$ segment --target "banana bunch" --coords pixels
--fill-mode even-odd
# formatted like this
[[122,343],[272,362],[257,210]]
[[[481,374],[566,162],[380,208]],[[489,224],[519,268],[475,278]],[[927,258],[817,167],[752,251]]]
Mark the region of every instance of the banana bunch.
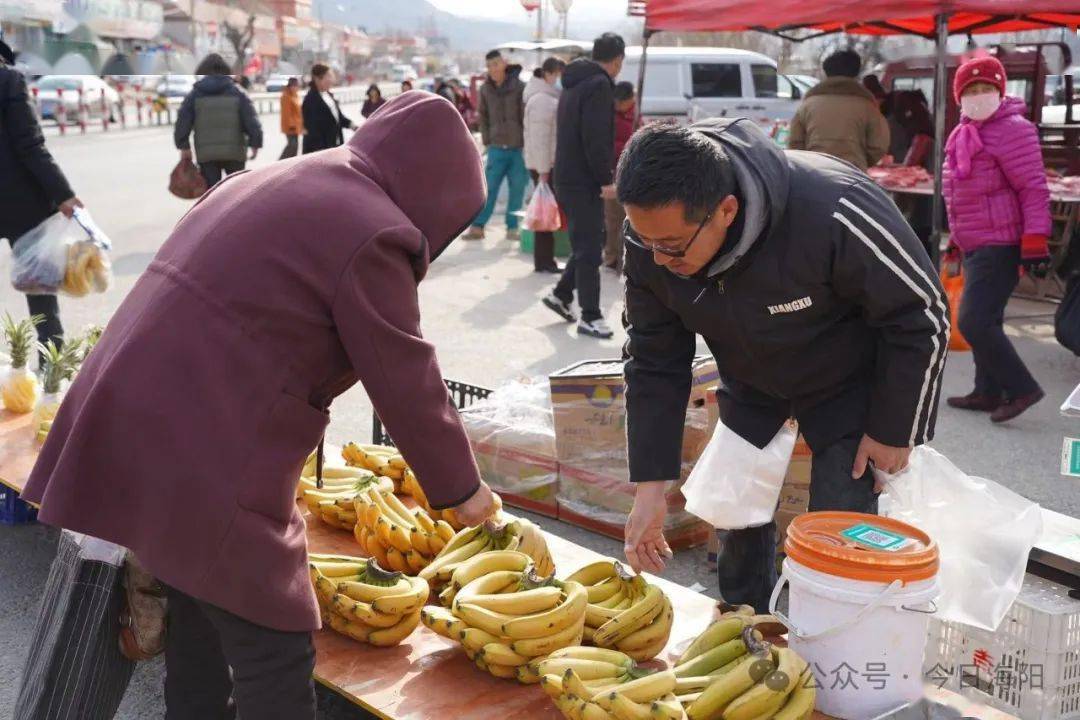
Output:
[[643,577],[633,575],[618,561],[607,559],[587,565],[569,576],[568,580],[576,581],[586,586],[589,598],[586,620],[585,643],[599,647],[619,650],[637,661],[645,661],[656,657],[666,645],[670,635],[674,615],[671,601],[657,586],[647,583]]
[[541,676],[541,686],[568,720],[647,720],[651,718],[686,718],[685,711],[675,695],[678,681],[671,670],[655,671],[637,669],[629,656],[612,650],[593,648],[569,648],[553,654],[539,664],[538,670],[545,673]]
[[65,293],[74,297],[81,297],[93,292],[101,293],[108,289],[111,278],[110,262],[98,244],[91,242],[77,242],[69,245],[65,274],[60,287]]
[[310,555],[309,562],[310,573],[324,622],[341,634],[356,640],[378,646],[394,646],[404,640],[419,624],[421,611],[430,591],[422,579],[407,577],[399,572],[388,572],[379,567],[376,561],[346,556],[324,555]]
[[383,567],[415,575],[429,565],[455,535],[453,528],[443,520],[433,520],[423,508],[408,509],[393,492],[387,492],[385,487],[368,486],[353,498],[354,535],[363,550]]
[[444,520],[456,531],[463,529],[464,525],[460,523],[452,509],[438,510],[432,508],[414,473],[396,448],[382,445],[362,445],[355,443],[349,443],[342,448],[342,455],[347,465],[367,469],[380,476],[391,478],[394,484],[394,492],[411,496],[433,521]]
[[328,525],[342,530],[353,531],[357,521],[354,499],[368,489],[375,489],[386,494],[393,486],[389,479],[376,476],[365,470],[349,467],[323,467],[323,488],[318,488],[313,469],[310,475],[302,475],[298,482],[297,489],[298,497],[304,500],[310,511]]
[[[481,525],[464,529],[456,533],[445,545],[432,562],[419,573],[433,588],[442,591],[449,585],[458,567],[475,556],[492,551],[517,551],[531,558],[538,574],[545,577],[554,573],[554,564],[541,531],[530,521],[499,512],[499,520],[486,522]],[[440,600],[449,608],[455,594],[464,583],[446,594],[440,594]]]
[[35,442],[39,445],[43,445],[46,440],[52,425],[53,420],[47,420],[40,423],[35,434]]
[[459,564],[452,574],[451,587],[457,588],[450,608],[430,607],[421,611],[421,621],[432,630],[461,644],[469,658],[479,667],[496,677],[534,683],[540,680],[534,659],[543,658],[560,649],[581,644],[588,595],[580,583],[556,581],[553,575],[540,576],[536,565],[528,555],[514,551],[495,551],[481,554]]
[[814,680],[805,661],[789,648],[771,648],[764,643],[764,652],[756,651],[741,659],[735,667],[719,676],[699,690],[692,686],[685,689],[693,691],[679,697],[690,720],[806,720],[813,712],[816,693]]

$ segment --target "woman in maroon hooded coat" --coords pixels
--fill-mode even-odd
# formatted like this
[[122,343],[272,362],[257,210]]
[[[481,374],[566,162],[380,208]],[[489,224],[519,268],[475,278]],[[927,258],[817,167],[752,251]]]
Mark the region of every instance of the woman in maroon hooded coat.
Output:
[[294,502],[295,485],[305,458],[323,436],[332,399],[360,380],[436,508],[455,507],[463,521],[477,524],[494,511],[491,493],[480,479],[465,433],[444,385],[433,347],[421,337],[416,287],[432,261],[468,224],[486,200],[481,163],[472,139],[454,106],[434,94],[411,93],[389,102],[346,145],[289,162],[233,175],[207,193],[181,221],[119,309],[67,394],[23,496],[41,504],[40,520],[127,546],[169,589],[166,700],[169,720],[232,718],[231,695],[242,718],[302,720],[314,717],[312,631],[321,624],[307,572],[305,527]]

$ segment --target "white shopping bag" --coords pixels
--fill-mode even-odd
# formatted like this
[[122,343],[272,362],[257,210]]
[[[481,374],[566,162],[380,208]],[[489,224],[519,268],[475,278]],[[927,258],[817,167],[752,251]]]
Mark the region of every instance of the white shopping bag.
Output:
[[879,500],[880,513],[912,525],[928,534],[939,546],[940,568],[937,576],[942,591],[937,600],[937,619],[964,623],[994,631],[1020,592],[1030,551],[1042,532],[1042,514],[1039,506],[997,483],[965,474],[941,454],[924,445],[912,450],[907,471],[892,476],[875,470],[875,478],[886,487]]
[[785,423],[766,447],[759,449],[719,421],[713,435],[681,490],[686,499],[686,510],[717,528],[733,530],[764,525],[772,520],[797,437],[797,430],[793,423]]

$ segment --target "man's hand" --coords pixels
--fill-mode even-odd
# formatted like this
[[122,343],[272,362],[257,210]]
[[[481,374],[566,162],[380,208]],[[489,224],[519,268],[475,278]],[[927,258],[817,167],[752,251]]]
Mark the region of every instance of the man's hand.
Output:
[[664,568],[666,559],[671,558],[673,554],[663,534],[663,527],[666,511],[665,482],[661,481],[637,483],[634,504],[625,529],[625,543],[624,550],[627,561],[636,572],[648,571],[654,573],[660,573]]
[[73,196],[59,205],[58,209],[66,218],[71,218],[75,209],[84,207],[82,201],[77,197]]
[[485,482],[481,481],[478,489],[470,498],[460,505],[454,508],[455,513],[460,521],[469,527],[481,524],[498,512],[501,508],[501,504]]
[[251,148],[250,160],[255,160],[258,154],[259,150],[259,148]]
[[875,468],[889,474],[896,474],[907,468],[911,447],[893,447],[882,444],[868,436],[864,435],[858,448],[852,474],[853,479],[861,479],[866,472],[868,464],[872,462]]
[[616,187],[613,183],[609,185],[606,185],[601,188],[601,192],[600,194],[602,198],[608,200],[612,200],[616,199]]

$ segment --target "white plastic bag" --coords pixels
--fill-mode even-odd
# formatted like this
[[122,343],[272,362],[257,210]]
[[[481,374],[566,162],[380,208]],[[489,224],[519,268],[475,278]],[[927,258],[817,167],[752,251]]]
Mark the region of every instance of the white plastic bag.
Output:
[[714,433],[683,487],[682,492],[686,499],[686,510],[717,528],[733,530],[764,525],[772,520],[797,438],[797,430],[793,424],[786,422],[766,447],[760,450],[721,422],[717,423]]
[[111,268],[107,254],[112,242],[98,227],[84,208],[77,208],[72,218],[56,213],[18,238],[12,246],[13,256],[11,279],[14,289],[29,294],[54,294],[59,290],[76,297],[93,292],[104,292],[111,283]]
[[526,208],[525,221],[526,228],[533,231],[541,231],[554,232],[559,230],[561,226],[561,219],[559,207],[554,193],[546,182],[541,181],[537,186],[535,191]]
[[879,513],[911,524],[926,533],[939,544],[940,566],[938,577],[941,593],[937,600],[937,619],[969,624],[991,631],[996,629],[1020,591],[1030,550],[1042,533],[1042,514],[1039,506],[995,482],[966,475],[936,450],[922,446],[912,450],[908,469],[895,477],[875,470],[875,478],[886,487],[879,500]]

